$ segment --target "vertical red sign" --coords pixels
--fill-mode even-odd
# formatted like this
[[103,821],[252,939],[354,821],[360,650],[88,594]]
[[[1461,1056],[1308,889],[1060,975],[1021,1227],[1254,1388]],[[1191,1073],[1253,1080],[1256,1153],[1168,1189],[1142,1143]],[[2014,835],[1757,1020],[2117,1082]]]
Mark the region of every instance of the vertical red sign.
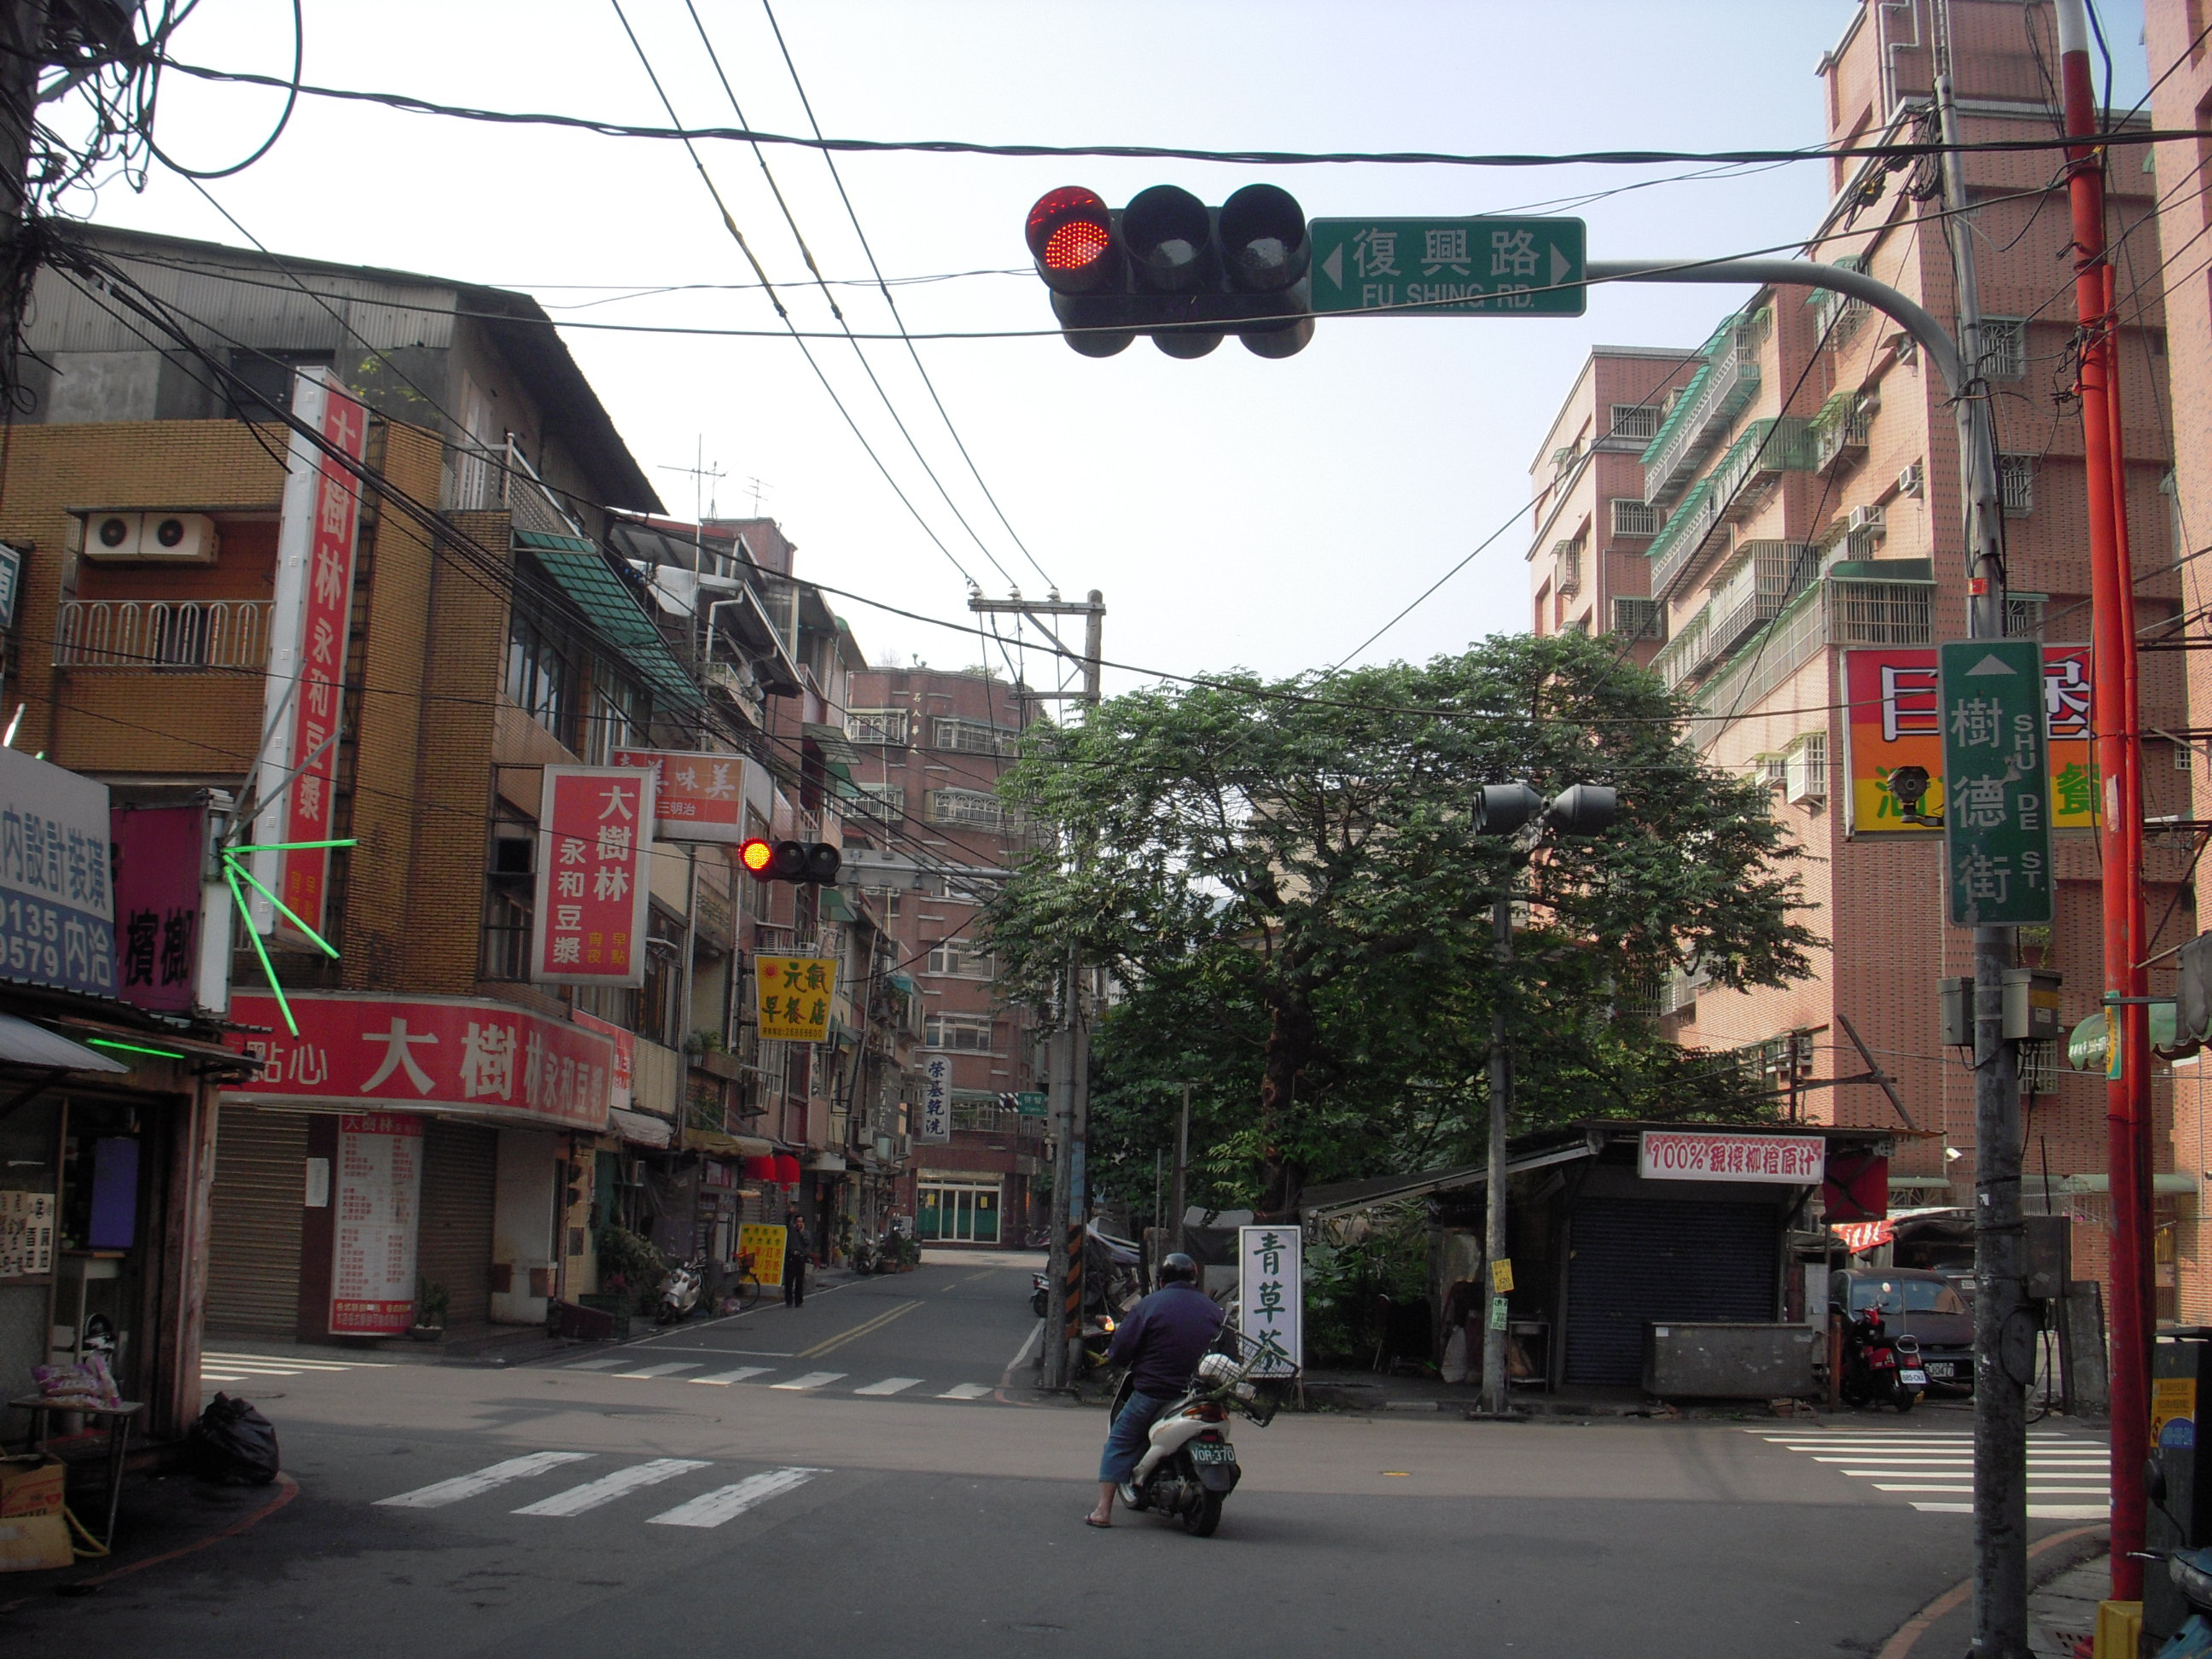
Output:
[[[262,845],[331,840],[343,683],[356,559],[359,505],[356,477],[346,463],[361,461],[365,447],[368,411],[325,370],[301,370],[294,381],[294,413],[320,437],[318,443],[297,430],[293,434],[279,536],[279,559],[271,626],[265,726],[275,735],[260,769],[261,810],[255,821],[255,840]],[[301,921],[321,930],[330,865],[328,848],[260,855],[254,872]],[[270,916],[270,928],[295,932],[279,912]]]
[[653,835],[653,769],[547,767],[544,771],[538,836],[531,977],[535,982],[641,987],[647,959],[646,929],[649,883],[645,860]]

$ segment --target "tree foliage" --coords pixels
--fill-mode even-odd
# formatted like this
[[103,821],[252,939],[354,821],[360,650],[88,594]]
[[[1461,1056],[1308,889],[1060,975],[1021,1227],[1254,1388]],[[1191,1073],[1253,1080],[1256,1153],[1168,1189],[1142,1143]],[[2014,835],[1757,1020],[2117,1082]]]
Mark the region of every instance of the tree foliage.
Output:
[[[1142,1149],[1142,1184],[1184,1078],[1200,1084],[1209,1180],[1272,1215],[1289,1211],[1303,1182],[1400,1169],[1468,1153],[1477,1146],[1491,1010],[1507,1010],[1522,1123],[1602,1115],[1740,1115],[1748,1105],[1730,1066],[1669,1044],[1629,1008],[1671,969],[1692,965],[1726,987],[1781,984],[1808,971],[1793,856],[1763,786],[1704,766],[1680,738],[1680,708],[1658,681],[1598,641],[1568,635],[1496,637],[1460,655],[1278,682],[1235,676],[1206,686],[1147,690],[1103,702],[1081,726],[1032,728],[1000,787],[1026,821],[1057,830],[1019,869],[986,925],[1017,994],[1049,1007],[1070,946],[1112,975],[1119,998],[1095,1037],[1094,1160]],[[1520,779],[1548,795],[1574,781],[1616,785],[1622,812],[1613,830],[1588,841],[1548,836],[1518,874],[1508,842],[1475,835],[1470,805],[1477,785]],[[1510,881],[1529,904],[1510,970],[1495,960],[1492,900]]]

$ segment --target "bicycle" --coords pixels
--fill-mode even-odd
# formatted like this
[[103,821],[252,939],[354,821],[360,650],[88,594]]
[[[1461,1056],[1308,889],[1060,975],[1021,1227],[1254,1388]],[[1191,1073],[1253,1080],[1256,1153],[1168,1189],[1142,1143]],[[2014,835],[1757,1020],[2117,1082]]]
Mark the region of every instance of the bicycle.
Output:
[[738,1271],[733,1287],[733,1295],[743,1310],[749,1311],[758,1304],[764,1292],[763,1287],[755,1271],[756,1252],[744,1251],[738,1256]]

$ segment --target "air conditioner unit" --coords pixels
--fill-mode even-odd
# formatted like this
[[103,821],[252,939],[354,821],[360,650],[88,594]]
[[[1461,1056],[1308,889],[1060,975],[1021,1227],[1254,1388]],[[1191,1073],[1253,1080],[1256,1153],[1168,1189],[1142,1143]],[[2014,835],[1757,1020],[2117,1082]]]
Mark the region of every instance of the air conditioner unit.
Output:
[[1920,495],[1923,486],[1923,477],[1921,463],[1915,461],[1901,471],[1896,481],[1896,489],[1899,495],[1905,497],[1915,497]]
[[89,559],[207,564],[215,561],[219,543],[215,522],[205,514],[132,512],[94,514],[88,516],[83,553]]
[[1863,532],[1876,536],[1883,535],[1885,528],[1885,514],[1883,507],[1876,502],[1852,507],[1846,523],[1849,532],[1855,534]]

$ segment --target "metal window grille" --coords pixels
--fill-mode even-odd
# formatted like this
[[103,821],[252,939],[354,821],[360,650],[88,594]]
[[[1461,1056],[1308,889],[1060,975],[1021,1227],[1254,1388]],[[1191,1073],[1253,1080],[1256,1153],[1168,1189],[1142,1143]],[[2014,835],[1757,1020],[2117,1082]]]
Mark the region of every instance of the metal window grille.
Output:
[[1826,798],[1828,792],[1827,738],[1824,732],[1808,734],[1786,752],[1785,798],[1793,803]]
[[929,800],[929,820],[933,823],[1000,830],[1005,825],[1005,808],[996,796],[979,791],[949,788],[931,791]]
[[2008,636],[2039,636],[2043,629],[2048,599],[2045,594],[2014,594],[2006,595],[2004,632]]
[[1617,536],[1656,536],[1663,522],[1659,508],[1637,498],[1613,498],[1609,502],[1612,533]]
[[933,723],[933,746],[939,749],[989,755],[1011,753],[1016,734],[1008,729],[988,722],[957,717],[937,717]]
[[1581,576],[1583,544],[1579,540],[1554,543],[1553,552],[1557,572],[1557,586],[1561,594],[1578,591]]
[[2027,325],[2025,319],[2014,318],[1984,318],[1980,325],[1983,347],[1981,373],[1989,380],[2019,380],[2027,373]]
[[1931,641],[1934,584],[1833,580],[1829,583],[1830,642],[1848,645],[1888,645],[1925,644]]
[[1662,635],[1662,608],[1656,599],[1637,597],[1615,597],[1612,602],[1612,633],[1632,640],[1658,639]]
[[1997,459],[1999,490],[2002,510],[2006,516],[2022,516],[2033,511],[2036,456],[2023,454],[2000,454]]
[[928,951],[926,970],[927,974],[972,978],[988,979],[995,976],[996,968],[994,953],[966,947],[956,942],[947,942],[934,946]]
[[993,1022],[989,1018],[954,1015],[930,1015],[925,1021],[924,1042],[928,1048],[960,1052],[990,1052],[992,1048]]
[[860,786],[861,795],[848,801],[848,807],[852,815],[890,824],[895,823],[903,816],[906,791],[902,786],[887,784],[865,783]]
[[1767,755],[1757,757],[1755,763],[1765,786],[1771,789],[1780,789],[1786,786],[1788,776],[1788,757],[1782,755]]
[[1662,410],[1654,404],[1613,404],[1610,409],[1611,434],[1614,438],[1648,441],[1656,435],[1662,417]]
[[69,600],[60,605],[52,659],[55,666],[156,669],[260,668],[265,665],[270,604],[259,601]]
[[890,745],[903,745],[907,742],[908,712],[902,709],[855,709],[848,711],[846,726],[848,736],[854,743]]
[[2022,1042],[2018,1048],[2018,1070],[2021,1087],[2024,1095],[2049,1096],[2058,1093],[2057,1043],[2054,1039]]

